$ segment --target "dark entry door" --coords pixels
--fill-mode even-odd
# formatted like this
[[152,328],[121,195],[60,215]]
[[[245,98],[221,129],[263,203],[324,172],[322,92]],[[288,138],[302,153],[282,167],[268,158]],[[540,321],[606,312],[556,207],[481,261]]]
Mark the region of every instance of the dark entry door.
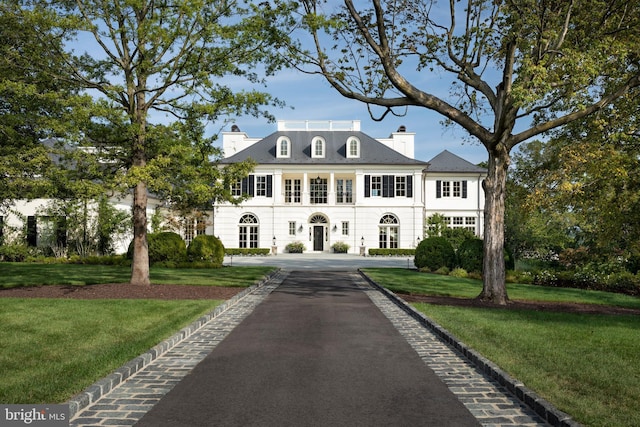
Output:
[[313,250],[316,251],[323,251],[324,226],[314,226],[314,230],[313,235],[314,235],[313,242]]

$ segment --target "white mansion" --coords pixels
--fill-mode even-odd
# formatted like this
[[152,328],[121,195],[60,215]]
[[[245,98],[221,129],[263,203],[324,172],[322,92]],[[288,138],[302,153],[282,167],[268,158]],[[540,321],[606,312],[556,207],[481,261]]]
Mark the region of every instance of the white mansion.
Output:
[[[223,132],[224,164],[252,158],[257,164],[253,172],[231,189],[234,195],[249,194],[250,198],[238,206],[223,204],[213,206],[204,222],[191,218],[181,218],[171,230],[179,232],[188,244],[198,233],[218,236],[226,248],[268,248],[281,254],[289,243],[302,242],[308,252],[328,252],[336,242],[347,244],[351,253],[359,253],[366,248],[414,248],[423,236],[425,219],[436,213],[444,214],[451,227],[466,227],[481,237],[483,230],[484,195],[481,184],[487,171],[445,150],[428,162],[414,159],[414,135],[402,127],[385,139],[375,139],[360,131],[360,121],[279,121],[276,132],[264,138],[250,138],[234,126],[230,132]],[[32,200],[18,200],[8,212],[0,213],[0,237],[10,229],[26,228],[28,246],[46,246],[55,243],[66,245],[66,237],[55,231],[58,219],[46,216],[42,209],[52,200],[36,199]],[[150,194],[147,211],[149,219],[157,212],[170,215],[162,200]],[[122,198],[111,197],[110,204],[120,210],[130,212],[131,198],[127,196]],[[122,234],[115,243],[116,253],[126,252],[131,236]]]
[[402,127],[385,139],[375,139],[360,131],[360,121],[279,121],[276,132],[262,139],[250,138],[236,126],[223,134],[224,164],[252,159],[258,164],[252,173],[232,188],[233,195],[249,194],[250,198],[238,206],[221,204],[214,207],[213,234],[221,239],[225,247],[235,248],[272,247],[273,252],[283,252],[288,243],[303,242],[307,251],[326,252],[337,242],[349,244],[351,254],[367,248],[414,248],[423,236],[425,219],[438,212],[447,218],[450,227],[465,227],[481,236],[483,231],[484,194],[481,183],[487,171],[445,150],[427,163],[414,159],[414,135]]

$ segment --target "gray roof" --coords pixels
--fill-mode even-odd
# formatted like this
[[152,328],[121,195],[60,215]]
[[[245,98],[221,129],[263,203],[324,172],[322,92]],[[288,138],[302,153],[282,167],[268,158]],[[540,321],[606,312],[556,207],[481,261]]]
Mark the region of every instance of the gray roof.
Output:
[[487,173],[487,169],[473,164],[454,154],[446,150],[445,150],[429,161],[429,165],[426,170],[427,173],[432,172],[444,172],[467,173]]
[[[278,131],[253,144],[249,147],[221,161],[221,163],[232,163],[252,159],[259,164],[339,164],[343,163],[364,164],[407,165],[426,166],[426,162],[412,159],[403,155],[371,137],[359,131]],[[287,158],[278,158],[276,154],[276,144],[280,136],[287,136],[291,142],[291,155]],[[346,145],[347,139],[352,136],[357,137],[360,142],[360,158],[347,158],[346,151]],[[325,158],[312,158],[311,151],[311,145],[313,137],[322,137],[325,141]]]

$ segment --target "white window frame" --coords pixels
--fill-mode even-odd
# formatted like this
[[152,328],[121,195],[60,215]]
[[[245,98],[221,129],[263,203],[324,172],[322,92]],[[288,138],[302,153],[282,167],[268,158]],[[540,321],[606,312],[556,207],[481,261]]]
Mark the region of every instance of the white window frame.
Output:
[[346,148],[346,154],[347,158],[359,158],[360,156],[360,142],[358,138],[354,137],[350,137],[347,139]]
[[281,137],[277,140],[276,149],[277,158],[290,158],[291,154],[291,142],[289,138],[287,137]]
[[326,144],[325,140],[321,137],[315,137],[312,139],[311,150],[312,158],[325,158],[326,148]]

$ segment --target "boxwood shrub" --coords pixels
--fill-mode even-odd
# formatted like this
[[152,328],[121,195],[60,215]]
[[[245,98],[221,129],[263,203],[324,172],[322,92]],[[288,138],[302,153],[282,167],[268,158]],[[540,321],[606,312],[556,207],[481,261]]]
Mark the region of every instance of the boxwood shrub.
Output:
[[[148,233],[147,237],[149,252],[149,261],[151,264],[161,262],[180,263],[186,261],[187,257],[187,251],[185,242],[178,233],[170,232],[162,232],[158,233]],[[128,247],[127,258],[133,259],[133,240]]]
[[204,261],[211,263],[215,265],[222,266],[224,259],[225,250],[223,244],[217,237],[210,235],[199,235],[192,240],[187,250],[187,257],[191,262]]
[[384,249],[376,248],[370,248],[367,253],[371,256],[415,256],[415,249],[391,248]]
[[483,242],[481,239],[473,238],[472,239],[468,239],[462,242],[459,247],[457,252],[458,266],[469,272],[482,272],[483,268]]
[[265,255],[269,255],[272,249],[266,248],[225,248],[225,254],[231,256],[244,256]]
[[419,269],[428,269],[432,271],[436,271],[442,267],[447,267],[449,270],[455,267],[456,259],[456,255],[452,245],[445,237],[429,237],[429,238],[422,240],[415,251],[414,265]]

